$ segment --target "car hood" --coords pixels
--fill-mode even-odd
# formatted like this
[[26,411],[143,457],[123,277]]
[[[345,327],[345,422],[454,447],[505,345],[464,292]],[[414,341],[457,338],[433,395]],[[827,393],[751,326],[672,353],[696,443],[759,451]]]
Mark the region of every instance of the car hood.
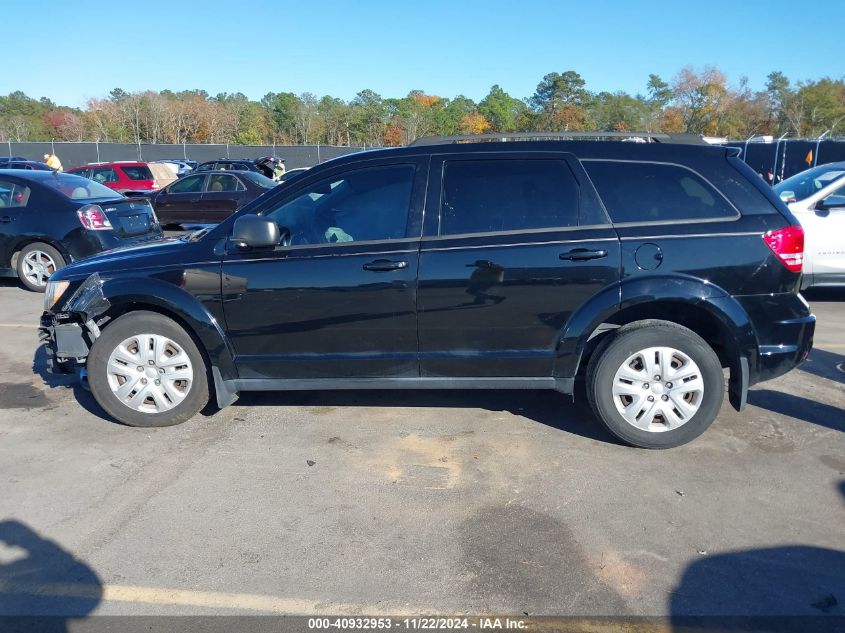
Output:
[[104,275],[129,270],[146,269],[156,267],[168,268],[172,265],[188,265],[195,257],[200,245],[204,246],[203,253],[209,249],[201,242],[188,242],[180,239],[167,237],[158,240],[118,247],[74,263],[59,270],[51,278],[55,280],[69,280],[83,278],[96,272]]

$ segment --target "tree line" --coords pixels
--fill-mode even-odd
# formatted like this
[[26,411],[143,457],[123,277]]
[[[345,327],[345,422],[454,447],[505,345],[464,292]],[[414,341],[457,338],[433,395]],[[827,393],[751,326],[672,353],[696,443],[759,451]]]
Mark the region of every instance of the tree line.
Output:
[[447,98],[415,90],[401,98],[386,98],[369,89],[362,90],[351,101],[309,93],[269,92],[256,102],[239,93],[223,93],[212,96],[203,90],[127,92],[116,87],[106,98],[90,99],[84,108],[61,106],[47,98],[33,99],[18,90],[0,98],[0,141],[80,141],[158,143],[313,144],[364,146],[404,145],[421,136],[530,131],[621,131],[682,132],[742,139],[758,133],[812,138],[827,131],[833,136],[845,134],[845,80],[827,78],[793,82],[778,70],[769,74],[763,90],[753,91],[744,77],[735,85],[729,84],[726,75],[716,67],[684,67],[668,82],[655,74],[649,75],[644,94],[589,91],[583,78],[575,70],[545,74],[532,96],[520,100],[495,84],[479,103],[463,95]]

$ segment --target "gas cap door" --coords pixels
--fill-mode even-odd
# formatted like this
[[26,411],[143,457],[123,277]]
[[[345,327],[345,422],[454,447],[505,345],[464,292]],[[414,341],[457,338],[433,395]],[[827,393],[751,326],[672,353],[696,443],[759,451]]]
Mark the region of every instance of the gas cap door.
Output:
[[661,249],[657,244],[651,243],[642,243],[637,249],[635,253],[635,260],[639,269],[644,270],[653,270],[657,268],[661,265],[663,258],[663,254]]

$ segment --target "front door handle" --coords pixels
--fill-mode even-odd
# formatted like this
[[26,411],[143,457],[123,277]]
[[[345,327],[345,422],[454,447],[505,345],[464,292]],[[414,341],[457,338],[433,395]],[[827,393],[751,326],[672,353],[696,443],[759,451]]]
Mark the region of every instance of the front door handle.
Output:
[[578,248],[558,255],[561,260],[576,261],[583,261],[602,258],[606,257],[608,253],[605,249],[592,250],[588,249]]
[[367,263],[363,265],[363,270],[378,272],[387,272],[406,268],[408,264],[406,261],[395,261],[383,259],[379,259],[372,262]]
[[12,222],[14,218],[10,216],[3,216],[1,217],[0,218],[0,223],[7,224]]

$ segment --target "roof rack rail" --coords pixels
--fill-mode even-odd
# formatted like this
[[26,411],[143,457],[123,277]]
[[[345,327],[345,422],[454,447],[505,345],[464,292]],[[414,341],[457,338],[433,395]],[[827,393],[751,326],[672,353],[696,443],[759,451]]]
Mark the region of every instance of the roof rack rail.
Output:
[[465,142],[484,141],[496,141],[505,142],[511,140],[589,140],[612,139],[624,140],[629,139],[641,142],[675,143],[705,145],[709,145],[700,135],[650,132],[629,132],[607,131],[581,132],[539,132],[465,134],[460,135],[421,137],[413,141],[409,146],[424,146]]

